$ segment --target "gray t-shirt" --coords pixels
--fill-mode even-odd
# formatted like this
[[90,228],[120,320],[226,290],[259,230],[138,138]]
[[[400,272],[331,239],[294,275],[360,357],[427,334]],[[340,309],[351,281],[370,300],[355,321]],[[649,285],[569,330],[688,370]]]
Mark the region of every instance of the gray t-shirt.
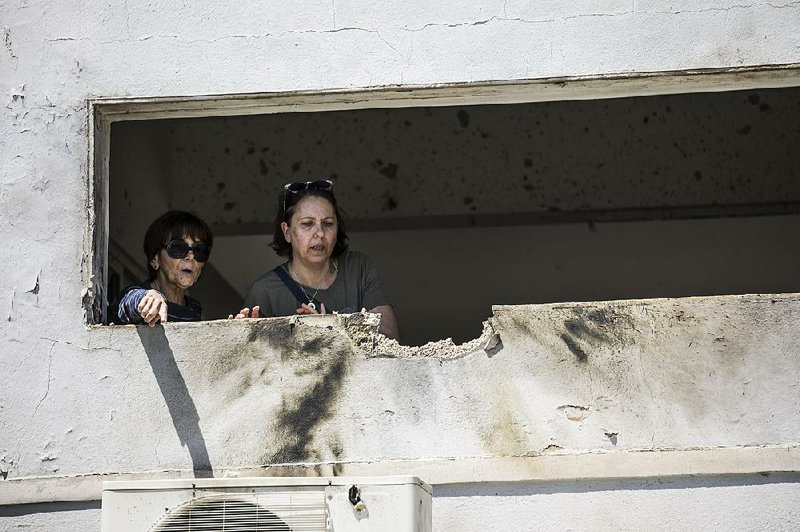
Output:
[[[330,288],[317,290],[316,288],[302,285],[309,298],[313,296],[319,310],[319,303],[324,303],[327,312],[351,313],[358,312],[363,308],[370,310],[378,306],[390,304],[376,270],[369,259],[364,255],[355,251],[347,251],[336,259],[338,270],[336,278]],[[260,306],[260,315],[269,317],[295,315],[299,304],[296,298],[274,271],[270,271],[253,281],[243,306],[252,309],[255,305]]]

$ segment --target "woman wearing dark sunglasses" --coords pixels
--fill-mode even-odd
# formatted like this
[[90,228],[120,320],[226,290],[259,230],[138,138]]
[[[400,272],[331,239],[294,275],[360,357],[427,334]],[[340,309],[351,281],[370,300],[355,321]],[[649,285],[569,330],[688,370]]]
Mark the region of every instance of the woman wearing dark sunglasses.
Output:
[[370,260],[363,254],[349,250],[346,232],[333,191],[333,183],[327,180],[287,183],[280,199],[272,248],[288,261],[254,281],[245,300],[245,307],[235,318],[283,316],[298,314],[353,313],[365,308],[381,315],[380,332],[390,338],[398,339],[398,329],[395,316],[377,273]]
[[143,246],[146,258],[149,278],[139,284],[128,287],[121,292],[115,322],[129,324],[145,323],[151,326],[169,321],[199,321],[202,316],[202,307],[199,301],[186,295],[186,291],[197,282],[204,264],[209,258],[213,240],[213,236],[207,224],[195,215],[182,211],[169,211],[155,220],[146,231]]

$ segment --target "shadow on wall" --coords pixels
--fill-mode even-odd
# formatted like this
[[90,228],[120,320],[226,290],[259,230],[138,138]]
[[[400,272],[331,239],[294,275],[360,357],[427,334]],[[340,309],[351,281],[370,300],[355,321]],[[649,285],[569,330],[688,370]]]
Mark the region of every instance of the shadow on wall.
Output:
[[175,360],[174,355],[162,327],[142,327],[136,328],[157,382],[166,403],[181,445],[187,446],[192,461],[195,478],[207,478],[214,476],[204,438],[199,426],[199,415]]
[[4,506],[0,507],[0,517],[15,517],[51,513],[72,512],[95,511],[99,512],[101,509],[101,502],[99,499],[94,501],[51,502],[45,503],[36,503]]

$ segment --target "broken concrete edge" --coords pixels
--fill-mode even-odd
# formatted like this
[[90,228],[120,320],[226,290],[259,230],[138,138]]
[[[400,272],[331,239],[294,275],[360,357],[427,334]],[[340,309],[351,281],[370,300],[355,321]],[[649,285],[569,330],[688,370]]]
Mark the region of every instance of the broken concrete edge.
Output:
[[[461,358],[477,352],[490,352],[502,345],[501,330],[502,316],[523,312],[534,316],[538,313],[548,312],[553,310],[644,307],[661,306],[670,302],[690,303],[699,305],[710,304],[720,307],[733,305],[770,304],[800,301],[800,293],[782,293],[778,294],[750,294],[641,299],[606,300],[602,301],[543,303],[515,305],[492,305],[492,315],[483,324],[483,330],[479,337],[461,344],[455,344],[450,337],[418,346],[406,346],[379,333],[380,315],[363,310],[357,313],[347,314],[306,315],[238,320],[217,320],[183,323],[167,323],[166,328],[222,326],[239,326],[243,323],[248,326],[269,321],[287,321],[294,326],[310,326],[343,331],[349,338],[355,350],[367,358],[427,358],[450,359]],[[92,331],[112,331],[119,328],[145,327],[142,325],[116,325],[112,326],[95,325],[87,327]]]
[[[341,316],[348,334],[357,346],[369,357],[410,358],[432,358],[449,359],[460,358],[479,351],[489,352],[501,345],[501,326],[498,320],[502,315],[524,311],[533,314],[555,310],[572,309],[618,308],[659,306],[671,302],[689,303],[701,305],[710,304],[721,307],[730,305],[771,304],[800,301],[800,293],[781,293],[777,294],[749,294],[696,296],[669,298],[658,298],[546,303],[507,305],[492,305],[492,316],[483,322],[483,330],[479,337],[461,344],[456,344],[449,338],[427,343],[421,346],[405,346],[380,334],[377,330],[379,323],[379,315],[366,312]],[[361,330],[361,325],[368,327],[368,331]],[[301,318],[316,318],[319,316],[305,316]]]
[[380,323],[380,315],[363,310],[359,313],[345,314],[311,315],[295,316],[284,318],[262,318],[270,320],[281,319],[287,320],[295,326],[309,326],[343,330],[355,348],[367,358],[435,358],[448,359],[461,358],[477,351],[488,351],[497,346],[500,341],[499,336],[490,320],[484,321],[482,334],[477,338],[458,345],[449,338],[427,343],[421,346],[405,346],[383,335],[378,331]]
[[[800,473],[800,443],[788,445],[604,451],[545,452],[532,455],[491,457],[487,456],[366,461],[277,464],[245,468],[216,469],[212,477],[221,478],[349,476],[353,477],[414,476],[433,486],[464,485],[500,482],[534,482],[579,481],[745,475],[759,474],[763,475]],[[101,499],[103,482],[116,480],[200,479],[193,470],[175,469],[121,473],[99,473],[69,476],[29,477],[0,481],[0,506],[60,502],[96,501]],[[211,472],[205,472],[204,478],[212,478]]]
[[541,311],[582,308],[597,308],[606,307],[623,308],[635,306],[658,306],[670,302],[676,302],[696,304],[712,303],[721,306],[729,305],[794,302],[800,301],[800,293],[773,293],[769,294],[745,294],[694,296],[655,298],[627,299],[572,302],[561,302],[526,304],[508,305],[492,305],[493,316],[523,310],[534,312]]
[[[418,346],[404,346],[395,340],[387,338],[378,331],[380,323],[380,315],[363,310],[361,312],[349,314],[304,315],[236,320],[212,320],[199,322],[165,323],[165,329],[221,327],[231,326],[236,327],[243,325],[248,329],[267,323],[287,323],[294,327],[314,327],[322,329],[339,330],[348,336],[356,352],[368,358],[438,358],[449,359],[460,358],[478,351],[487,351],[496,347],[500,342],[499,334],[495,330],[490,319],[484,322],[482,334],[477,338],[458,345],[448,338]],[[113,333],[114,330],[133,329],[147,325],[89,325],[90,334]]]
[[427,343],[421,346],[405,346],[376,332],[374,337],[375,341],[371,349],[364,352],[368,357],[413,358],[429,358],[450,359],[461,358],[478,351],[489,351],[497,346],[500,342],[500,336],[491,323],[491,319],[483,322],[482,334],[477,338],[461,344],[456,344],[449,338]]

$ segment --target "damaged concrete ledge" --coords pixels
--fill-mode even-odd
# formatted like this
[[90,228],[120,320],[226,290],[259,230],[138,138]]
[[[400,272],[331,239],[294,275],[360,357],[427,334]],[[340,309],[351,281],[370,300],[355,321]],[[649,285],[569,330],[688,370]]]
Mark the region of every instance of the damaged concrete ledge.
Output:
[[[215,471],[216,478],[349,476],[354,477],[404,475],[418,476],[432,486],[488,483],[519,482],[587,481],[605,479],[636,479],[676,477],[792,473],[800,473],[800,445],[699,449],[668,449],[608,452],[550,453],[533,456],[489,457],[461,457],[430,459],[413,459],[372,462],[280,464],[254,468],[237,468]],[[30,478],[0,481],[0,506],[7,505],[100,500],[103,482],[113,480],[191,479],[197,477],[192,470],[173,470]]]
[[[554,316],[563,317],[564,332],[559,336],[578,359],[583,359],[585,354],[577,344],[578,337],[590,338],[598,342],[604,337],[600,332],[613,334],[628,326],[633,326],[636,332],[644,332],[635,328],[631,318],[641,309],[675,308],[676,315],[670,319],[669,327],[675,322],[690,319],[679,309],[687,304],[705,307],[709,305],[719,306],[721,311],[731,306],[800,301],[800,294],[747,294],[731,296],[712,296],[583,302],[568,302],[520,305],[496,305],[492,307],[493,315],[483,323],[483,330],[478,338],[456,345],[450,337],[418,346],[405,346],[378,333],[379,315],[363,311],[359,313],[338,315],[295,316],[284,318],[265,318],[249,321],[252,325],[249,339],[266,331],[274,331],[282,324],[288,324],[290,328],[309,326],[328,329],[339,329],[349,337],[353,344],[366,357],[428,358],[452,359],[462,357],[479,351],[488,352],[502,347],[501,332],[516,334],[523,319],[531,322],[522,329],[529,330],[537,323],[551,323]],[[576,339],[566,340],[570,335]],[[217,323],[226,323],[225,319]]]
[[46,348],[29,354],[25,361],[36,373],[14,392],[20,408],[0,436],[0,504],[35,500],[99,497],[99,480],[137,475],[351,475],[414,474],[433,484],[651,476],[740,474],[799,470],[800,346],[800,294],[778,294],[494,307],[481,336],[460,346],[446,340],[411,349],[377,334],[377,316],[368,313],[177,324],[160,327],[96,327],[66,341],[47,338]]
[[462,357],[477,351],[487,351],[496,347],[499,342],[499,336],[489,320],[483,323],[483,333],[477,338],[462,344],[456,344],[449,338],[427,343],[420,346],[405,346],[378,333],[380,315],[363,311],[355,314],[340,314],[295,316],[283,318],[263,318],[251,321],[252,325],[251,337],[265,331],[273,331],[287,324],[291,329],[299,334],[306,334],[298,329],[308,326],[319,328],[342,330],[349,338],[355,349],[359,350],[365,357],[416,358],[438,358],[449,359]]

